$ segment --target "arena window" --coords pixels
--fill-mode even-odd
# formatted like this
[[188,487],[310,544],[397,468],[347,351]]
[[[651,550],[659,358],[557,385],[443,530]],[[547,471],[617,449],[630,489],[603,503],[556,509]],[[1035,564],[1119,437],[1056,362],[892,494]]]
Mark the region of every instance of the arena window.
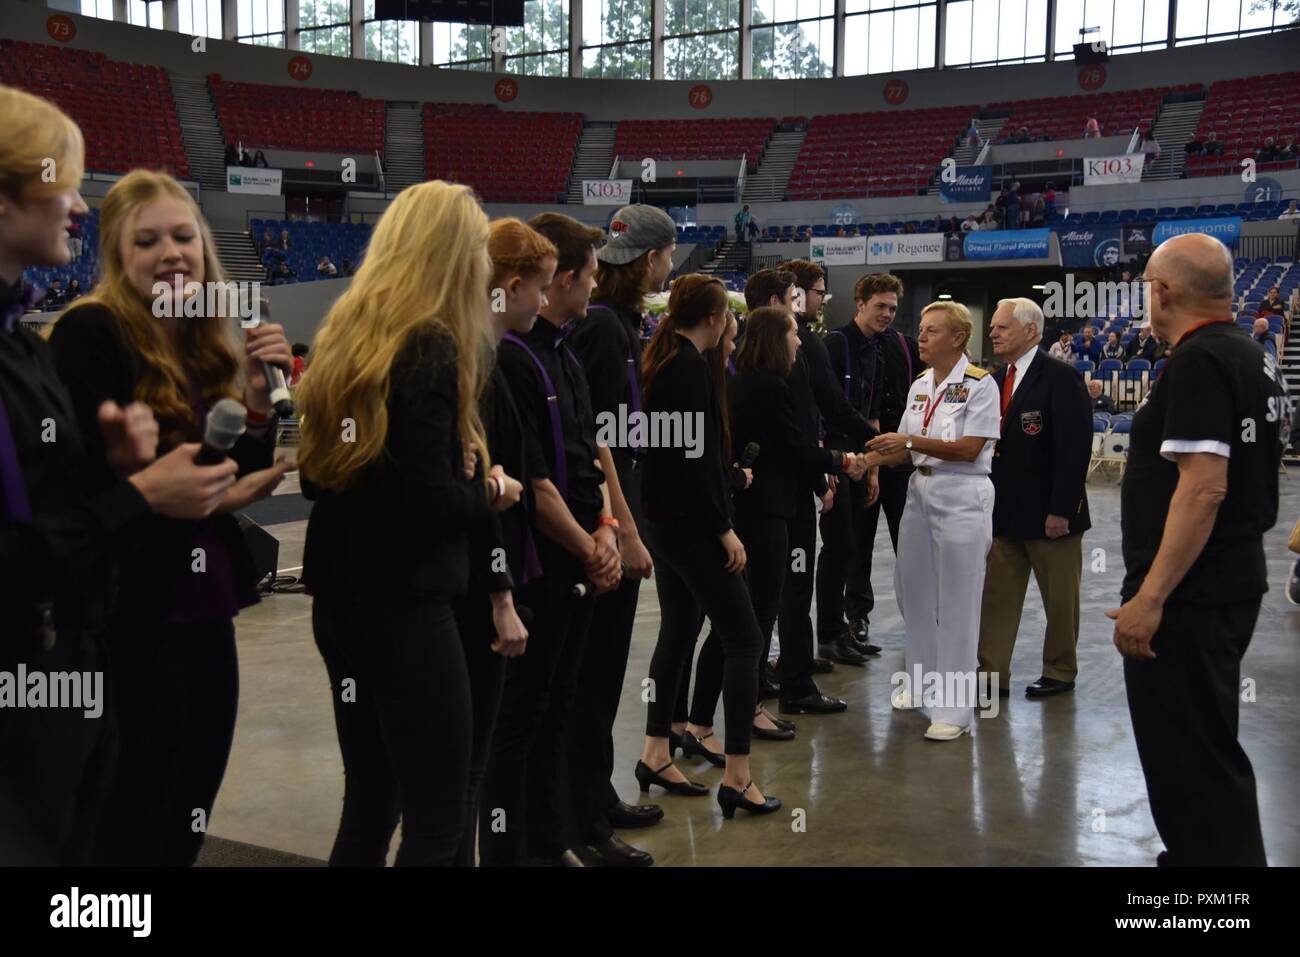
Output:
[[693,79],[738,79],[740,71],[740,0],[665,0],[664,17],[664,78],[680,80]]
[[284,48],[285,44],[285,7],[284,0],[238,0],[237,15],[237,41],[251,44]]
[[529,0],[524,4],[525,20],[523,28],[507,28],[505,71],[522,75],[563,77],[569,74],[569,23],[570,9],[568,0]]

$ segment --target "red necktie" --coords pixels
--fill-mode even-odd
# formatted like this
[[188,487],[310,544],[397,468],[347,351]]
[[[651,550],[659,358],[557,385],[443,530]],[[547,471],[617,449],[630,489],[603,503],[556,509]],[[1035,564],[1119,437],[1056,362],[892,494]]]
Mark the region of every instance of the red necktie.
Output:
[[1012,398],[1013,389],[1016,371],[1016,366],[1012,363],[1008,368],[1007,374],[1003,384],[1001,402],[1001,413],[1004,417]]

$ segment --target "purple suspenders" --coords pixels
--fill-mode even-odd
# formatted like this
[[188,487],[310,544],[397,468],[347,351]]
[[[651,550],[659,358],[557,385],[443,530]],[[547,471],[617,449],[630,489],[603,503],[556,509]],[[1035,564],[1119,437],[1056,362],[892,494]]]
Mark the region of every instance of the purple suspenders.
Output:
[[12,521],[26,523],[32,520],[32,511],[18,457],[16,445],[13,436],[7,410],[2,400],[0,400],[0,488],[3,492],[5,512]]

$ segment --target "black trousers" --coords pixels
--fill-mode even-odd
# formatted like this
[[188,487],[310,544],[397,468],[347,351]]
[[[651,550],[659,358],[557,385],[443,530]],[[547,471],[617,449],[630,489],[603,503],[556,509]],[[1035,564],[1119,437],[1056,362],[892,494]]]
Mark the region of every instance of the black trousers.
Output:
[[[779,612],[783,585],[789,560],[787,520],[772,516],[755,516],[736,519],[736,531],[746,549],[747,565],[744,574],[751,602],[764,641],[758,661],[758,682],[762,683],[762,669],[769,656],[772,634]],[[691,723],[701,726],[712,726],[723,684],[723,657],[716,629],[711,630],[700,653],[696,669],[695,691],[688,716]],[[683,686],[679,691],[679,703],[674,715],[675,721],[681,712],[685,691]]]
[[392,835],[400,817],[403,832],[396,859],[397,866],[451,866],[460,850],[470,759],[470,689],[462,643],[450,601],[431,598],[382,599],[349,601],[317,596],[313,603],[313,630],[329,674],[338,737],[344,765],[345,785],[342,817],[329,862],[331,866],[384,866]]
[[[20,647],[13,635],[5,635],[5,648],[0,653],[0,670],[17,678],[20,663],[28,674],[82,673],[82,703],[99,694],[94,707],[0,707],[0,866],[88,866],[96,830],[112,779],[117,743],[111,676],[98,634],[61,631],[53,648],[44,651],[38,639],[23,640]],[[98,690],[94,684],[96,674],[100,675]],[[19,686],[18,695],[28,690]]]
[[[846,585],[851,568],[860,575],[863,559],[860,553],[872,547],[876,520],[868,520],[865,483],[840,477],[833,507],[821,515],[819,521],[822,540],[822,548],[816,564],[817,638],[819,643],[832,643],[845,632]],[[855,586],[860,587],[860,581],[855,581]],[[868,526],[872,534],[868,538]]]
[[191,866],[198,856],[229,758],[238,707],[239,681],[234,624],[229,619],[204,624],[152,625],[114,623],[107,635],[119,739],[116,775],[103,813],[94,854],[95,864],[113,866]]
[[[718,700],[721,694],[725,661],[721,643],[714,628],[710,627],[709,633],[693,663],[690,654],[685,656],[673,714],[673,724],[691,723],[703,727],[710,727],[714,724]],[[691,690],[692,663],[695,679],[693,696]],[[760,675],[763,660],[759,659]],[[700,629],[705,621],[702,617]]]
[[506,659],[490,648],[496,639],[489,596],[476,592],[456,604],[456,614],[469,682],[472,712],[470,761],[467,786],[464,825],[456,862],[457,866],[474,867],[478,832],[479,799],[504,685]]
[[861,543],[848,563],[844,591],[844,612],[849,621],[857,619],[868,621],[875,602],[871,578],[874,548],[880,513],[884,512],[893,549],[897,555],[898,534],[907,496],[907,488],[913,469],[909,467],[884,467],[879,470],[880,492],[877,502],[864,510],[866,514],[860,537],[856,540]]
[[1130,715],[1147,786],[1152,816],[1167,849],[1159,863],[1177,866],[1241,866],[1266,865],[1252,764],[1238,741],[1240,663],[1252,637],[1261,604],[1261,599],[1222,605],[1168,603],[1151,645],[1157,657],[1143,662],[1125,658],[1124,668]]
[[601,844],[614,833],[606,812],[621,800],[611,781],[614,768],[613,731],[623,688],[640,588],[640,579],[625,579],[618,589],[595,598],[592,616],[567,731],[569,786],[571,802],[573,839],[578,843]]
[[651,697],[648,708],[646,735],[665,738],[669,735],[685,659],[690,659],[703,615],[707,616],[717,630],[724,654],[723,697],[726,726],[726,754],[749,754],[754,703],[757,697],[758,658],[763,640],[743,577],[729,573],[724,567],[725,555],[717,538],[688,527],[650,522],[650,544],[654,551],[661,618],[659,637],[650,663]]
[[780,595],[778,622],[780,638],[780,656],[776,666],[783,697],[797,697],[817,689],[812,677],[813,657],[813,632],[811,614],[815,577],[817,524],[812,496],[810,492],[796,503],[796,518],[787,521],[787,567]]
[[525,854],[543,858],[557,857],[566,850],[565,817],[567,773],[566,733],[594,603],[592,597],[576,598],[572,593],[573,585],[586,579],[580,563],[540,534],[536,541],[544,575],[520,589],[519,600],[534,612],[526,654],[507,662],[505,684],[480,799],[479,852],[481,866],[515,866]]

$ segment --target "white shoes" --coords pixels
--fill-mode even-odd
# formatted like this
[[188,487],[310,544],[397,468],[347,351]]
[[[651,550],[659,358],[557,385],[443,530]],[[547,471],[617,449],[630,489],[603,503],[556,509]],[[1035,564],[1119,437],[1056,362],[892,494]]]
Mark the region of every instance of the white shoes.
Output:
[[920,707],[920,702],[913,699],[909,689],[905,687],[899,687],[891,694],[891,704],[894,709],[899,710],[913,710]]
[[925,739],[939,741],[951,741],[971,732],[971,726],[961,727],[947,723],[935,722],[928,727],[924,735]]

